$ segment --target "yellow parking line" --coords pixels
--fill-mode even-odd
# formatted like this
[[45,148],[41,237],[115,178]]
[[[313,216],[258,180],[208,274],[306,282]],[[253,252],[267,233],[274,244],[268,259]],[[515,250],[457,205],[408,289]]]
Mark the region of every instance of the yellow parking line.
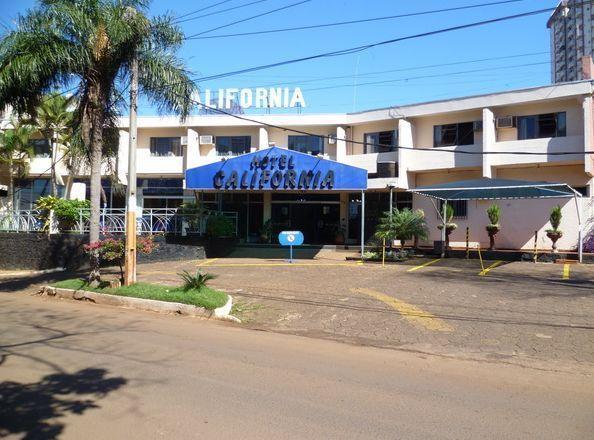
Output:
[[570,264],[565,263],[563,269],[563,275],[562,279],[565,280],[569,280],[570,278]]
[[374,290],[366,288],[354,288],[350,291],[367,295],[379,300],[387,304],[396,310],[407,320],[417,325],[420,325],[428,330],[444,332],[450,332],[454,331],[453,327],[441,319],[437,318],[433,315],[405,302],[399,300],[395,298]]
[[308,266],[327,267],[346,266],[353,267],[363,265],[360,263],[299,263],[284,263],[280,262],[278,263],[230,263],[212,264],[208,264],[208,267],[262,267],[285,266],[289,267],[296,266]]
[[495,262],[486,268],[482,270],[477,274],[480,276],[486,276],[488,272],[503,263],[503,261],[497,261]]
[[209,259],[202,262],[196,265],[199,266],[205,266],[209,265],[213,262],[219,259],[220,258],[212,258],[214,259]]
[[441,258],[438,258],[420,265],[407,270],[407,272],[412,272],[420,269],[435,263],[441,260]]

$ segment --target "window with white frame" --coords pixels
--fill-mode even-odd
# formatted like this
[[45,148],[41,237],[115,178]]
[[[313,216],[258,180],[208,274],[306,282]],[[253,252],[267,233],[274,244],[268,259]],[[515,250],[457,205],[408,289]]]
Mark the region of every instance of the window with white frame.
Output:
[[396,150],[397,142],[397,131],[393,130],[391,131],[385,131],[379,132],[365,133],[364,137],[365,147],[365,154],[376,153],[390,152]]
[[474,145],[474,122],[465,122],[463,123],[447,124],[434,126],[434,147],[439,147],[463,145]]
[[249,153],[251,148],[251,136],[216,136],[215,142],[216,146],[216,151],[218,156],[237,156],[243,154]]
[[183,155],[180,137],[150,137],[150,150],[151,156],[158,156],[162,157],[167,156],[181,156]]

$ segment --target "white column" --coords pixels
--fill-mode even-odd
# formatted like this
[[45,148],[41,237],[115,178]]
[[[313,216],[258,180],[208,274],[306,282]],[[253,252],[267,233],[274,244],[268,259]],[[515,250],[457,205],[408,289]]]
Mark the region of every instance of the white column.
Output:
[[347,141],[346,128],[339,125],[336,129],[336,161],[340,162],[344,161],[347,155],[347,146],[346,148]]
[[[496,133],[495,118],[493,113],[489,108],[484,108],[482,117],[483,123],[482,152],[494,151],[496,144]],[[494,177],[492,170],[492,156],[488,154],[483,154],[482,159],[482,176],[488,178]]]
[[[584,140],[584,151],[593,151],[594,140],[593,101],[592,96],[585,96],[582,102],[583,115],[584,127],[583,125]],[[586,154],[584,157],[584,171],[590,176],[594,176],[594,155],[590,154]]]
[[186,164],[185,169],[189,169],[194,168],[200,165],[200,153],[199,138],[199,134],[195,129],[187,128],[187,141],[185,163]]
[[[259,145],[258,149],[264,149],[269,147],[269,138],[268,131],[266,127],[260,127],[259,130]],[[252,146],[252,151],[256,151],[255,150]]]
[[413,127],[412,123],[401,118],[398,122],[398,147],[404,147],[408,149],[399,148],[397,152],[398,168],[398,187],[405,189],[410,188],[410,185],[408,171],[409,164],[416,160],[416,153],[407,148],[413,148],[414,144],[414,140]]
[[128,159],[129,132],[125,130],[119,130],[119,140],[117,160],[116,167],[116,172],[118,180],[122,185],[127,185],[128,181],[127,177]]

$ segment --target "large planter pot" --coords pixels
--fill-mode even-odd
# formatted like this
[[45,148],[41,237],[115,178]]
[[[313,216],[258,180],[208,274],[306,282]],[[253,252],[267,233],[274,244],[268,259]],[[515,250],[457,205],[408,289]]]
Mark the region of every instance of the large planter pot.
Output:
[[232,237],[227,238],[225,237],[219,237],[217,238],[207,238],[204,242],[205,253],[207,258],[220,258],[228,256],[234,250],[237,240],[236,238]]
[[490,250],[495,250],[495,236],[500,230],[500,229],[499,225],[494,225],[492,224],[485,227],[488,233],[490,242],[489,249]]
[[556,231],[550,230],[546,232],[547,236],[552,242],[552,249],[554,253],[557,253],[557,244],[558,239],[562,237],[563,233],[560,231]]

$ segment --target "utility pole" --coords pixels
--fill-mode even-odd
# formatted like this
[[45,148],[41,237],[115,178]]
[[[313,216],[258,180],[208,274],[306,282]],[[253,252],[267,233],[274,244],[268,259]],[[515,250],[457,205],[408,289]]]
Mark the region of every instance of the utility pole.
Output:
[[138,86],[138,61],[136,56],[134,56],[131,66],[130,104],[129,127],[128,175],[127,196],[125,249],[125,262],[124,285],[130,285],[136,283],[136,235],[137,231],[136,220],[137,199],[136,194],[136,167],[137,133],[137,108]]

